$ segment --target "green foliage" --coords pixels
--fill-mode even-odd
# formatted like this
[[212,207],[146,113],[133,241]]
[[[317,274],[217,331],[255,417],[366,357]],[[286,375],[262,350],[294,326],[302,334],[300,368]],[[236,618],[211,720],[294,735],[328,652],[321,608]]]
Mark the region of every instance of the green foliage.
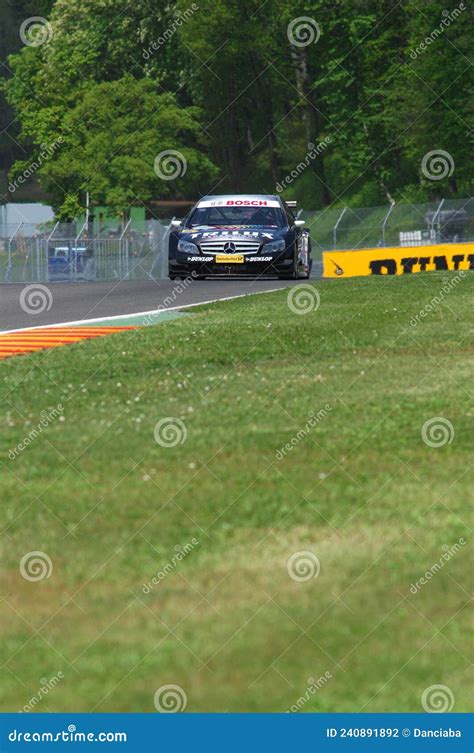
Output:
[[[86,92],[77,106],[66,113],[61,126],[66,141],[55,159],[47,162],[43,172],[49,190],[55,193],[57,185],[79,193],[88,190],[96,203],[107,205],[116,212],[122,211],[135,201],[146,203],[158,195],[165,197],[182,197],[204,191],[208,181],[214,177],[215,169],[208,157],[196,147],[199,143],[198,112],[196,108],[179,108],[172,94],[158,94],[156,84],[146,79],[138,81],[129,76],[118,81],[94,85]],[[174,180],[160,179],[154,169],[155,159],[165,150],[178,150],[184,159],[186,167]]]
[[437,195],[457,194],[462,186],[472,191],[473,113],[474,86],[472,72],[473,12],[467,3],[452,2],[448,3],[443,0],[432,0],[424,6],[421,14],[417,8],[419,4],[409,0],[406,7],[407,19],[407,44],[404,53],[406,59],[389,93],[390,108],[388,120],[399,141],[403,140],[406,157],[413,163],[422,186],[433,192],[433,182],[426,179],[421,172],[422,157],[429,151],[439,149],[449,152],[455,163],[454,174],[436,182]]
[[[195,196],[213,189],[274,192],[278,184],[309,154],[309,145],[331,140],[286,186],[284,196],[297,198],[309,209],[343,202],[384,203],[392,199],[426,200],[441,195],[461,196],[472,192],[471,163],[474,89],[470,64],[473,36],[473,14],[467,3],[438,0],[422,5],[412,0],[359,0],[356,4],[338,0],[307,0],[296,8],[290,0],[262,4],[259,0],[181,0],[171,5],[165,0],[137,0],[131,5],[125,0],[55,0],[50,17],[53,33],[49,42],[37,48],[25,47],[8,61],[13,73],[5,88],[21,124],[23,141],[35,155],[39,146],[65,136],[66,143],[37,174],[59,208],[65,194],[90,192],[93,200],[124,211],[130,203],[166,197]],[[162,148],[177,149],[184,154],[189,166],[185,177],[178,182],[159,181],[149,166]],[[421,171],[423,157],[432,150],[448,151],[455,169],[441,181],[430,180]],[[304,15],[315,33],[309,43],[301,47],[287,32]]]
[[62,222],[72,222],[82,211],[82,207],[80,203],[78,193],[74,193],[72,194],[65,194],[61,205],[56,212],[56,218]]

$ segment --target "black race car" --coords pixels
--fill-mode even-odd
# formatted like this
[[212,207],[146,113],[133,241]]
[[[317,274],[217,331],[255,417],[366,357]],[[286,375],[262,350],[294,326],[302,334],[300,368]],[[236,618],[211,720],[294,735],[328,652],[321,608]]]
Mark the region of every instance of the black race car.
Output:
[[279,196],[265,195],[220,195],[205,197],[198,202],[183,221],[173,221],[169,241],[169,277],[174,280],[190,276],[200,279],[211,276],[247,275],[256,276],[276,276],[282,279],[308,278],[311,270],[311,245],[309,233],[304,227],[304,221],[295,219],[290,203],[285,203]]

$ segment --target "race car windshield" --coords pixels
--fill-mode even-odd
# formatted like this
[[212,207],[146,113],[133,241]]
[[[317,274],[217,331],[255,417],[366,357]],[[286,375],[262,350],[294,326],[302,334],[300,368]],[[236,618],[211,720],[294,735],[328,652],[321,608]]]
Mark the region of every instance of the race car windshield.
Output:
[[284,223],[282,211],[277,207],[222,206],[218,207],[199,207],[194,211],[189,220],[188,227],[204,226],[209,227],[232,226],[255,226],[282,227]]

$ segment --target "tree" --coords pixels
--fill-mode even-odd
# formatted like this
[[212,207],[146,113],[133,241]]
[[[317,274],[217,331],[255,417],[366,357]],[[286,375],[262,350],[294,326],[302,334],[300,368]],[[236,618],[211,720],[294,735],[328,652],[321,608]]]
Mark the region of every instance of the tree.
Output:
[[50,159],[45,159],[37,171],[58,209],[67,197],[76,196],[83,202],[87,190],[94,203],[108,206],[117,213],[125,212],[131,204],[139,202],[145,204],[157,196],[175,198],[199,195],[216,173],[216,167],[199,149],[201,139],[197,108],[180,108],[172,94],[158,94],[156,85],[150,81],[125,77],[117,81],[91,85],[74,108],[64,113],[59,130],[54,123],[51,128],[42,127],[42,135],[49,144],[60,142]]
[[[58,212],[66,196],[68,211],[73,197],[81,202],[87,189],[96,202],[102,202],[114,209],[123,211],[133,200],[146,202],[159,196],[192,196],[205,188],[217,170],[206,154],[206,148],[199,125],[199,110],[195,107],[180,107],[174,94],[160,93],[160,83],[149,76],[151,67],[145,54],[144,29],[152,16],[148,2],[136,1],[132,11],[125,0],[67,0],[57,0],[51,18],[52,35],[44,45],[26,46],[9,60],[15,75],[6,85],[8,99],[15,108],[22,125],[21,139],[33,145],[31,157],[36,164],[42,163],[35,173],[51,196]],[[155,156],[168,149],[181,151],[186,167],[178,182],[160,178],[153,169]],[[156,3],[156,19],[163,21],[159,11],[165,3]],[[26,162],[14,165],[13,174],[27,167]],[[49,159],[37,159],[47,150]],[[172,169],[169,159],[164,165]]]
[[[134,0],[44,0],[44,8],[52,3],[50,40],[38,47],[26,47],[9,59],[13,75],[5,89],[21,126],[21,139],[34,158],[40,147],[65,140],[36,173],[58,203],[66,190],[70,208],[89,185],[97,200],[123,207],[135,197],[147,201],[153,196],[229,190],[274,193],[279,182],[298,168],[296,178],[291,180],[287,193],[311,209],[339,201],[374,204],[406,197],[420,200],[435,194],[461,194],[472,190],[471,141],[474,92],[470,62],[474,14],[462,0],[435,0],[421,5],[417,0],[303,0],[297,7],[289,0],[261,4],[261,0],[177,0]],[[166,147],[185,153],[189,169],[178,185],[148,173],[145,164]],[[455,167],[441,181],[432,181],[421,168],[425,155],[437,149],[447,152]],[[326,144],[312,158],[310,145]],[[134,132],[137,144],[128,143]]]
[[[407,43],[403,53],[403,65],[395,77],[388,96],[390,107],[387,118],[392,132],[396,134],[399,146],[413,167],[413,182],[419,182],[430,195],[440,196],[449,193],[456,195],[463,186],[472,190],[473,116],[474,85],[472,59],[472,46],[474,34],[474,12],[467,3],[441,0],[433,0],[424,5],[408,0],[405,10],[407,17]],[[433,152],[440,154],[440,150],[446,154],[436,164],[436,157],[430,168],[430,158],[423,158]]]

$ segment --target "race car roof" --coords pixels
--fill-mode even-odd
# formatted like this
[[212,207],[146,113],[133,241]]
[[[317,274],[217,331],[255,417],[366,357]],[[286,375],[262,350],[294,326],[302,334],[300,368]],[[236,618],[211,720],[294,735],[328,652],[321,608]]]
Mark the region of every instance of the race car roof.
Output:
[[240,195],[225,195],[205,196],[198,202],[197,207],[201,208],[219,206],[244,206],[267,207],[281,207],[281,203],[276,196],[268,195],[249,195],[244,194]]

